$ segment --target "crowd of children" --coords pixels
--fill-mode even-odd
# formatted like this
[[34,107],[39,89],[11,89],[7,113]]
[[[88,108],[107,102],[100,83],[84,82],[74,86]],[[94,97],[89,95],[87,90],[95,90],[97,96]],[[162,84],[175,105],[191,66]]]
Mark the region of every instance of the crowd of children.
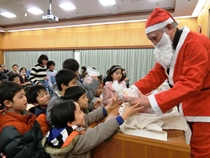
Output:
[[[0,112],[0,152],[2,157],[11,158],[28,157],[39,158],[50,157],[54,158],[69,157],[83,157],[90,158],[92,149],[117,131],[120,125],[129,117],[142,110],[142,107],[136,105],[131,107],[127,107],[124,114],[113,119],[100,123],[97,127],[90,129],[86,129],[89,125],[106,117],[109,111],[121,105],[122,101],[118,99],[117,95],[111,87],[112,82],[116,80],[121,84],[125,85],[123,75],[123,70],[119,65],[115,65],[110,68],[105,86],[101,75],[91,76],[87,72],[83,72],[83,77],[79,79],[79,63],[74,59],[68,59],[63,62],[63,69],[59,71],[54,71],[55,63],[52,61],[48,61],[47,55],[41,55],[38,59],[38,63],[33,69],[28,80],[26,74],[26,68],[21,69],[21,75],[13,70],[6,81],[0,81],[0,106],[2,110]],[[48,77],[52,81],[47,87],[43,81]],[[21,85],[22,81],[34,83],[27,86]],[[88,75],[90,83],[82,83]],[[53,92],[51,96],[49,93],[49,89]],[[13,67],[18,68],[17,64]]]

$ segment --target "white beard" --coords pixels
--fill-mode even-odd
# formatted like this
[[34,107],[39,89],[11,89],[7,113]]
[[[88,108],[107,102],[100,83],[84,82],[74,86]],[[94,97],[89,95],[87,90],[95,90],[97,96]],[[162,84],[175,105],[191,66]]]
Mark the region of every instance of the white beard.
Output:
[[172,43],[168,35],[164,32],[161,39],[160,40],[155,46],[154,44],[155,49],[154,51],[155,57],[158,63],[159,63],[165,68],[169,67],[171,63],[171,61],[173,54],[174,51],[172,47]]

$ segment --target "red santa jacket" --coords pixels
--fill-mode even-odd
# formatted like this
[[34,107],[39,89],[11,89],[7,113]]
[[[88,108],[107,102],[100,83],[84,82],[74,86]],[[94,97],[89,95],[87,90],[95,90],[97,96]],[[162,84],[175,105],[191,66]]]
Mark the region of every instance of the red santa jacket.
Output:
[[173,85],[173,88],[154,95],[150,95],[149,98],[150,103],[155,113],[160,114],[169,110],[173,107],[180,104],[180,112],[183,113],[187,121],[194,122],[210,122],[210,40],[205,36],[201,34],[190,31],[188,27],[184,27],[176,49],[171,63],[169,75],[166,74],[166,69],[162,67],[159,63],[156,63],[154,67],[148,74],[148,75],[136,82],[135,85],[144,94],[148,93],[152,90],[156,88],[168,78],[171,85]]

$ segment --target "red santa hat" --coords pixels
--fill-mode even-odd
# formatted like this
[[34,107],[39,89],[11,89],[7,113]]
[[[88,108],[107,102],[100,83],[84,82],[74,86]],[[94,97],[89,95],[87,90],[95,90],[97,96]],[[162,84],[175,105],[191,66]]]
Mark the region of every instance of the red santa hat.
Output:
[[155,8],[149,17],[146,22],[146,26],[145,30],[146,34],[147,34],[154,31],[158,30],[165,27],[168,24],[175,23],[176,27],[178,24],[175,20],[166,10],[159,8]]

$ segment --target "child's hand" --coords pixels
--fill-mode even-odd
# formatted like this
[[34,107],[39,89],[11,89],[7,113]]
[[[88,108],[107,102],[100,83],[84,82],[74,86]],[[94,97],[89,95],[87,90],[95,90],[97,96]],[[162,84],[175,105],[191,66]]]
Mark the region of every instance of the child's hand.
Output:
[[132,106],[127,105],[126,103],[125,108],[125,109],[122,115],[121,115],[123,119],[124,120],[125,120],[134,115],[138,113],[143,111],[144,109],[144,107],[140,106],[138,103]]
[[144,111],[146,111],[151,108],[150,102],[149,101],[148,96],[144,95],[139,91],[139,92],[138,96],[140,97],[134,100],[129,102],[130,105],[132,106],[138,104],[139,104],[139,105],[144,107]]
[[94,109],[97,109],[102,103],[101,104],[101,99],[97,99],[94,103]]
[[116,99],[112,99],[112,102],[105,107],[107,111],[110,111],[116,108],[116,107],[120,107],[123,102],[122,100],[118,100],[118,96]]

